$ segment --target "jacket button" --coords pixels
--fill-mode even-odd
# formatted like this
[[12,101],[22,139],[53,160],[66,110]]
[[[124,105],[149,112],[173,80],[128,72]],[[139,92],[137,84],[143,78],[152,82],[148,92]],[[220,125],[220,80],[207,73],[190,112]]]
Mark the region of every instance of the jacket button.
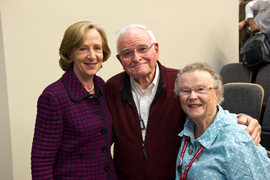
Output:
[[109,170],[109,166],[105,166],[104,169],[107,173]]
[[108,151],[107,147],[103,147],[105,148],[102,148],[102,152],[105,153]]
[[101,134],[105,135],[106,133],[106,129],[102,129],[101,132]]

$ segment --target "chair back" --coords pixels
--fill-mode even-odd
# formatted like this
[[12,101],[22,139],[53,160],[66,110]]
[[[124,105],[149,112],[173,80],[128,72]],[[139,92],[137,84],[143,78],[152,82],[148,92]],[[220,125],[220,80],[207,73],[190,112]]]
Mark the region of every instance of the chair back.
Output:
[[223,66],[220,72],[220,74],[222,78],[223,84],[237,82],[247,82],[247,83],[251,82],[252,73],[248,67],[243,65],[243,63],[231,63]]
[[[268,101],[267,101],[265,109],[263,118],[261,126],[262,129],[261,134],[261,142],[260,142],[262,146],[263,146],[268,150],[270,150],[270,98],[268,98]],[[267,152],[269,157],[270,157],[270,151]]]
[[268,98],[268,101],[267,101],[264,113],[262,124],[263,127],[270,128],[270,98]]
[[264,104],[265,106],[267,102],[269,97],[270,97],[270,64],[269,64],[265,66],[261,68],[260,68],[257,74],[255,81],[255,83],[261,85],[263,87],[265,95],[264,96]]
[[235,114],[243,113],[249,115],[254,118],[258,120],[260,119],[262,104],[264,96],[264,91],[262,87],[260,85],[252,83],[228,83],[224,85],[224,102],[220,105],[224,108],[222,109],[228,110],[232,113],[237,113]]

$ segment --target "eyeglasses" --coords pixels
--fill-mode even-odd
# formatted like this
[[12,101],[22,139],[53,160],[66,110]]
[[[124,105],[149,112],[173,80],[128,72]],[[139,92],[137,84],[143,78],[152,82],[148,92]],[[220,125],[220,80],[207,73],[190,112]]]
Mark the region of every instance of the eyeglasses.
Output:
[[202,95],[208,93],[209,90],[213,89],[217,89],[218,88],[208,87],[200,86],[193,89],[185,88],[180,88],[179,90],[179,94],[182,96],[187,96],[191,94],[192,90],[198,95]]
[[138,55],[142,56],[147,55],[148,52],[155,43],[154,43],[149,47],[146,45],[139,45],[134,49],[136,50],[127,49],[123,50],[119,55],[121,56],[123,60],[130,60],[134,57],[134,53],[137,52]]

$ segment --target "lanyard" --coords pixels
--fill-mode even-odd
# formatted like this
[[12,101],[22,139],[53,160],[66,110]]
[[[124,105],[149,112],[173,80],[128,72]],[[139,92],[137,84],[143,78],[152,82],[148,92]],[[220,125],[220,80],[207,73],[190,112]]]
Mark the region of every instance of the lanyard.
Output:
[[182,179],[182,171],[181,171],[182,161],[184,156],[185,150],[186,152],[187,145],[189,141],[190,138],[188,137],[186,137],[183,147],[180,157],[180,162],[181,164],[179,164],[178,168],[177,168],[179,172],[179,180],[185,180],[188,172],[192,164],[195,160],[201,153],[204,148],[205,147],[201,146],[195,155],[189,163],[187,167],[186,166],[185,171]]

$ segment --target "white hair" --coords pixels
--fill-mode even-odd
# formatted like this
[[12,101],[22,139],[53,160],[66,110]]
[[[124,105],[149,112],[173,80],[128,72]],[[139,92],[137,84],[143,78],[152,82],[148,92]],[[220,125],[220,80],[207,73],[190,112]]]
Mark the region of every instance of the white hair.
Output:
[[119,54],[119,50],[118,46],[119,40],[123,34],[125,34],[128,30],[133,29],[134,29],[138,28],[146,31],[146,32],[149,36],[151,40],[151,43],[155,43],[156,42],[153,32],[143,25],[139,24],[128,24],[128,25],[121,27],[116,33],[115,37],[116,39],[117,51]]

